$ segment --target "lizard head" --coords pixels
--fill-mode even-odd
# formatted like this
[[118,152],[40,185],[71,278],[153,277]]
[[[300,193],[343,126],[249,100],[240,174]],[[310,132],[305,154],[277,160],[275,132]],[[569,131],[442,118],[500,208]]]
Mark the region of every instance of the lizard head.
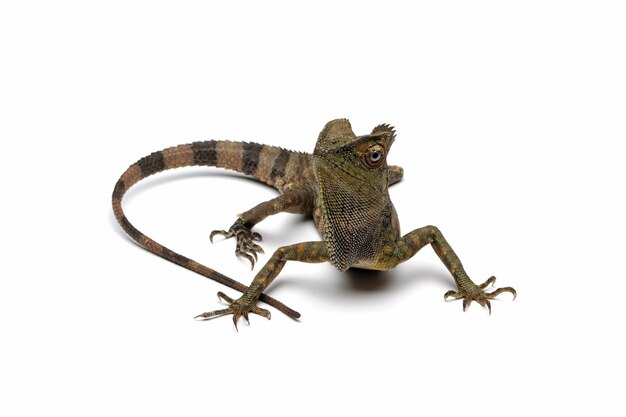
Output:
[[388,169],[386,157],[395,138],[395,132],[393,127],[387,124],[382,124],[375,127],[369,135],[357,136],[353,133],[350,123],[347,119],[337,119],[327,123],[320,134],[313,154],[317,166],[324,165],[329,165],[338,170],[343,171],[355,179],[359,179],[370,183],[377,182],[376,178],[386,181]]
[[349,121],[345,119],[338,119],[328,123],[321,132],[313,154],[314,173],[317,180],[320,217],[318,226],[328,247],[331,263],[342,271],[364,260],[371,260],[376,254],[383,235],[389,227],[394,212],[388,193],[388,168],[386,157],[395,137],[395,133],[392,127],[385,124],[375,127],[370,134],[357,137],[352,131]]

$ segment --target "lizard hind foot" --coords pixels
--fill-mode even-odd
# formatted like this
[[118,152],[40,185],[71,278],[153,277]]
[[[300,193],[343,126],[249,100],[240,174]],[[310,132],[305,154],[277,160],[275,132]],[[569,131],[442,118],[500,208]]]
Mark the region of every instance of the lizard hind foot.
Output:
[[470,282],[468,285],[464,285],[463,288],[458,288],[458,291],[449,291],[444,294],[444,299],[451,297],[455,299],[463,299],[463,308],[464,312],[468,308],[472,301],[475,301],[482,306],[487,308],[491,315],[491,304],[489,300],[493,299],[498,295],[504,292],[508,292],[512,294],[514,299],[516,298],[517,294],[514,288],[510,287],[505,287],[499,288],[492,292],[485,292],[484,289],[491,285],[495,284],[496,278],[493,276],[480,285],[476,285]]
[[222,292],[218,292],[218,298],[223,301],[229,304],[228,308],[203,313],[195,317],[196,320],[207,320],[232,314],[235,328],[238,332],[238,321],[242,316],[249,324],[249,313],[253,313],[264,317],[271,320],[271,314],[268,310],[258,307],[254,301],[247,299],[243,296],[235,301],[233,299]]
[[261,241],[262,237],[259,233],[251,231],[251,228],[246,225],[240,217],[228,230],[215,230],[210,233],[210,240],[213,244],[213,236],[220,235],[227,239],[232,237],[236,237],[237,243],[235,250],[236,256],[240,256],[249,260],[253,269],[258,258],[257,254],[259,253],[263,254],[264,252],[261,246],[253,242]]

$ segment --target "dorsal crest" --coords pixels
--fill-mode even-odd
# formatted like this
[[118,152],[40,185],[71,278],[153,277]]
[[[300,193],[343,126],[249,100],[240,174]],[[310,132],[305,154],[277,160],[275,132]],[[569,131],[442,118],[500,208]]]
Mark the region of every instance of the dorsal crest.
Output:
[[318,154],[323,153],[354,141],[357,137],[352,130],[351,124],[348,119],[342,118],[344,119],[336,119],[327,123],[319,135],[316,145],[314,153]]
[[327,123],[321,132],[319,136],[315,147],[314,154],[323,154],[354,142],[358,140],[364,140],[370,137],[383,137],[389,147],[394,142],[396,135],[395,128],[388,124],[381,124],[375,127],[369,135],[357,137],[354,133],[348,119],[343,118],[333,120]]

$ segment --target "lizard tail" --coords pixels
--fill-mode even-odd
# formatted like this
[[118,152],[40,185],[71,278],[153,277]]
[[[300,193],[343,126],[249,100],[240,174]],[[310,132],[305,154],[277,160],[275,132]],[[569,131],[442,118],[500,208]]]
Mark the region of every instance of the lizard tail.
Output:
[[[177,146],[152,153],[133,164],[123,173],[115,185],[112,197],[113,211],[116,219],[126,233],[141,246],[147,250],[174,263],[243,293],[248,287],[210,268],[171,250],[151,239],[132,225],[124,213],[121,202],[123,197],[128,189],[141,180],[153,174],[174,168],[199,165],[221,167],[230,169],[252,175],[257,168],[258,158],[263,145],[240,142],[220,141],[212,140]],[[265,294],[261,294],[260,300],[276,308],[290,317],[296,319],[300,317],[300,313],[288,307],[279,301]]]

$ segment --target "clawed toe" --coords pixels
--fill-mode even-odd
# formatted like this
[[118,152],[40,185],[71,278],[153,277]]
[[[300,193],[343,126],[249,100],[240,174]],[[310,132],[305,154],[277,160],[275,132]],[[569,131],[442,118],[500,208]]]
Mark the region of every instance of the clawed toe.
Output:
[[214,230],[210,235],[210,241],[213,242],[213,236],[220,235],[227,239],[232,237],[236,237],[237,243],[235,250],[236,255],[246,258],[251,264],[252,269],[253,269],[258,258],[257,254],[264,254],[263,248],[253,241],[261,241],[262,237],[259,233],[251,231],[249,227],[244,223],[242,219],[237,219],[237,221],[232,225],[228,231],[222,230]]
[[479,285],[479,288],[484,290],[486,288],[490,286],[495,284],[496,280],[496,278],[497,277],[493,276],[483,283],[484,284]]
[[516,291],[511,287],[507,287],[499,288],[491,292],[485,292],[484,289],[495,283],[496,278],[492,276],[481,285],[477,285],[471,284],[463,288],[459,288],[458,291],[450,290],[444,294],[444,299],[447,299],[451,297],[455,299],[463,299],[463,310],[465,311],[473,301],[475,301],[482,306],[487,308],[490,315],[492,310],[490,301],[503,292],[508,292],[512,294],[515,300],[517,295]]
[[482,306],[485,307],[487,307],[490,315],[491,315],[491,304],[489,300],[487,299],[483,299],[479,298],[475,300]]
[[235,300],[228,296],[224,293],[220,291],[220,292],[217,293],[218,299],[227,303],[230,305],[230,304],[234,303]]
[[236,300],[233,299],[222,292],[218,292],[218,298],[223,301],[229,304],[228,308],[203,313],[194,317],[197,320],[207,320],[228,315],[232,315],[235,328],[238,330],[238,321],[242,316],[249,324],[249,313],[253,313],[264,317],[271,320],[271,313],[266,309],[258,307],[255,303],[245,299],[242,297]]
[[502,287],[504,288],[499,288],[492,292],[488,293],[486,293],[486,298],[491,299],[504,292],[508,292],[512,294],[513,296],[513,300],[515,300],[517,296],[516,290],[514,288],[510,287]]
[[231,232],[223,230],[213,230],[210,235],[210,240],[212,244],[214,236],[219,235],[225,236],[223,237],[226,238],[226,239],[231,237],[235,234]]
[[201,314],[194,317],[194,319],[199,320],[207,320],[218,317],[224,316],[232,313],[228,307],[227,309],[215,310],[216,311],[206,312]]
[[448,299],[449,297],[453,297],[454,299],[458,299],[462,297],[462,296],[459,292],[451,290],[444,294],[444,299]]
[[253,269],[257,259],[257,257],[256,253],[252,252],[252,256],[251,254],[241,250],[240,248],[236,248],[235,252],[237,256],[243,257],[249,260],[251,265],[251,269]]

